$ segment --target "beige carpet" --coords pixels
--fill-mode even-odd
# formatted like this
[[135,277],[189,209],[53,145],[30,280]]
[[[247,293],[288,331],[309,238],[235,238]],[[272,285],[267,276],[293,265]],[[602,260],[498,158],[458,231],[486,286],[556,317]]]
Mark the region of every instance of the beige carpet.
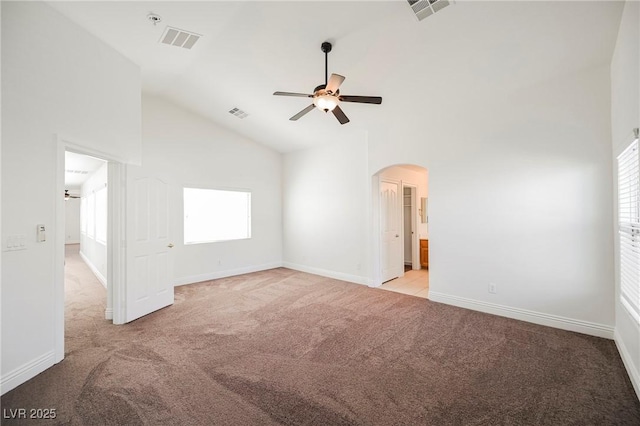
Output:
[[[553,329],[438,304],[420,298],[378,290],[282,268],[177,288],[175,305],[124,326],[113,326],[103,319],[105,292],[74,253],[67,260],[68,286],[66,325],[67,353],[64,361],[2,397],[1,408],[56,408],[57,420],[32,424],[195,425],[244,425],[267,424],[333,425],[545,425],[640,425],[640,406],[612,341]],[[29,423],[4,419],[3,424]]]

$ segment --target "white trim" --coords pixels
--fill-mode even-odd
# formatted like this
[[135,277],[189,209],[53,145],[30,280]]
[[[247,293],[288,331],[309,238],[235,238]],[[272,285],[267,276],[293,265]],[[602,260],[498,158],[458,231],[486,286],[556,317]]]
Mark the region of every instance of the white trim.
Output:
[[[410,220],[412,227],[414,230],[411,236],[411,262],[412,270],[421,270],[420,257],[420,241],[418,229],[419,225],[419,220],[418,222],[419,215],[417,214],[418,208],[418,185],[410,182],[402,181],[403,201],[404,199],[404,188],[411,188],[411,211]],[[404,217],[403,215],[402,228],[403,241],[404,239]],[[402,213],[404,214],[404,201]]]
[[54,255],[53,275],[54,281],[54,292],[52,301],[53,305],[53,332],[54,362],[61,362],[64,358],[64,329],[65,325],[64,310],[64,282],[65,274],[64,270],[65,254],[65,241],[66,237],[65,233],[66,211],[64,203],[64,198],[60,195],[64,193],[65,185],[65,142],[56,135],[55,140],[57,144],[56,161],[56,172],[55,179],[56,185],[55,196],[55,228],[53,233]]
[[127,159],[116,155],[110,154],[100,150],[85,146],[80,143],[75,142],[78,138],[71,137],[68,135],[56,134],[56,139],[65,146],[65,150],[73,152],[78,154],[91,156],[105,161],[126,164],[132,164]]
[[113,320],[113,312],[112,308],[106,308],[105,311],[105,319],[108,320]]
[[79,253],[82,259],[89,268],[104,287],[107,288],[107,281],[106,279],[100,272],[97,268],[90,260],[81,250]]
[[49,351],[43,355],[15,369],[4,376],[0,380],[0,394],[4,394],[34,377],[55,364],[55,351]]
[[302,265],[288,262],[283,262],[283,267],[299,271],[322,276],[335,279],[349,282],[364,285],[370,285],[371,280],[366,277],[358,276],[329,270]]
[[634,389],[639,400],[640,400],[640,372],[636,369],[634,364],[633,359],[616,328],[614,332],[614,341],[620,354],[622,360]]
[[67,245],[80,244],[80,240],[67,240],[66,242],[65,240],[65,245]]
[[123,164],[116,162],[109,162],[107,168],[108,194],[107,265],[107,274],[109,281],[107,296],[107,311],[111,313],[111,318],[114,324],[124,324],[126,315],[125,308],[125,292],[126,250],[126,211],[126,168]]
[[371,241],[371,247],[369,251],[370,267],[370,275],[369,286],[376,287],[382,285],[381,268],[380,257],[381,259],[380,216],[380,174],[375,174],[371,176],[370,195],[370,210],[369,215],[371,220],[370,225],[371,232],[369,234]]
[[482,301],[430,291],[428,299],[432,301],[496,315],[537,324],[580,333],[610,339],[614,339],[614,328],[611,326],[554,315],[540,312],[506,306]]
[[277,268],[283,266],[282,262],[272,262],[259,265],[254,265],[240,268],[217,271],[209,273],[175,278],[174,281],[174,286],[179,286],[203,282],[233,276],[256,272]]

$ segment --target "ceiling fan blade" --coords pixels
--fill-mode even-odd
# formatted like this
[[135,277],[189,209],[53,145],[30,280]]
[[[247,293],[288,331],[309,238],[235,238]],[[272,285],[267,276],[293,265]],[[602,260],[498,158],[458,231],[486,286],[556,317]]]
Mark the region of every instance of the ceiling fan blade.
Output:
[[331,111],[334,115],[342,125],[346,124],[350,121],[343,111],[339,106],[337,106]]
[[312,104],[310,105],[301,111],[290,118],[289,120],[294,121],[298,120],[300,118],[315,108],[315,106],[316,105]]
[[313,95],[300,93],[284,92],[277,91],[273,93],[273,95],[282,96],[302,97],[313,97]]
[[380,97],[368,96],[356,96],[346,95],[342,95],[339,97],[341,101],[347,102],[362,103],[377,104],[381,104],[382,102],[382,98]]
[[340,86],[343,82],[345,79],[345,77],[338,74],[331,74],[325,89],[335,94]]

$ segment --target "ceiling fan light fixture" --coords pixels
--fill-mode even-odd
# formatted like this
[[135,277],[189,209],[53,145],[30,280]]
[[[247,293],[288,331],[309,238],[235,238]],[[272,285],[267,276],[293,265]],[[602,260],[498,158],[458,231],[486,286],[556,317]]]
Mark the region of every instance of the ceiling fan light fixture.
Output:
[[327,94],[323,94],[315,97],[313,102],[316,107],[321,110],[325,112],[333,111],[339,103],[339,99],[335,96]]

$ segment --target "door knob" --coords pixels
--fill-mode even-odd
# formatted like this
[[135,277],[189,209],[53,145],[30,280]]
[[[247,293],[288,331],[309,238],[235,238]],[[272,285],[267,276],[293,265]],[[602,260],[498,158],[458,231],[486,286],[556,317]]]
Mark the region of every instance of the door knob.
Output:
[[171,243],[167,246],[169,248],[173,248],[175,246]]
[[395,237],[398,238],[399,236],[399,234],[396,234]]

